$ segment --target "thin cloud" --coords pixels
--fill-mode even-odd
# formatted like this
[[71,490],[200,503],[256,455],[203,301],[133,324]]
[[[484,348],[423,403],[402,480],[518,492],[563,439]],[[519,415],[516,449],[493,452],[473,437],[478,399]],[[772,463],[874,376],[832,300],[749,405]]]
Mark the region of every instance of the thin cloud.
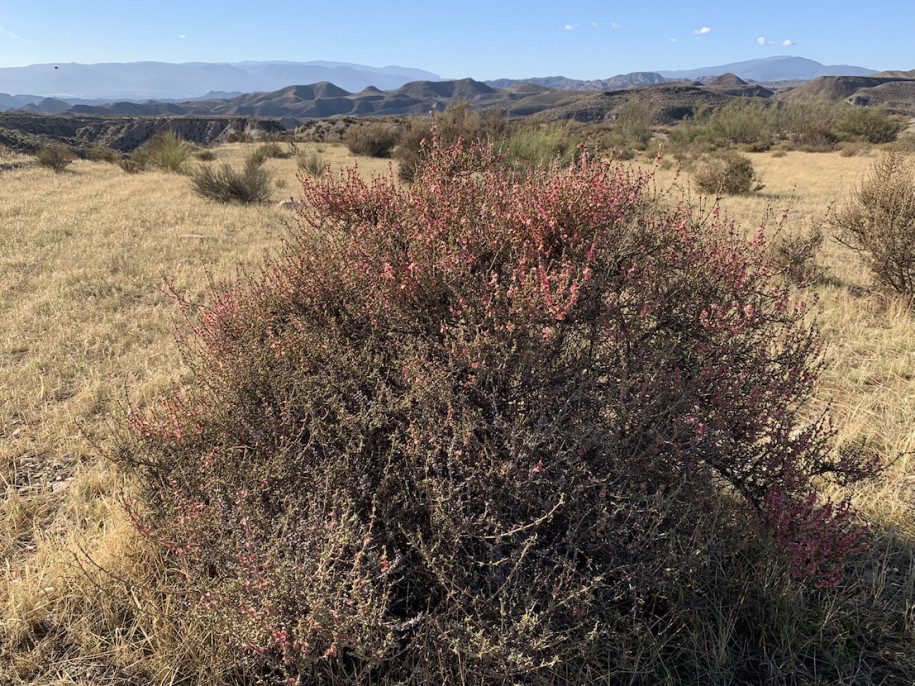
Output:
[[789,47],[795,45],[794,41],[789,39],[785,39],[787,40],[782,41],[782,46],[787,47]]
[[23,42],[29,43],[33,43],[33,41],[18,35],[1,25],[0,26],[0,32],[16,40]]
[[565,30],[570,30],[568,31],[574,30],[580,25],[576,23],[577,24],[566,24],[564,27]]
[[711,28],[710,28],[706,26],[702,26],[701,28],[693,31],[694,34],[699,35],[703,35],[707,34],[711,32]]
[[757,38],[756,42],[761,46],[772,45],[774,44],[773,41],[767,40],[765,37],[761,36]]
[[614,29],[621,29],[622,27],[621,25],[615,22],[611,22],[611,28]]
[[669,39],[671,43],[675,43],[677,42],[677,38],[672,37]]
[[180,39],[185,39],[188,37],[184,34],[182,34],[177,37]]

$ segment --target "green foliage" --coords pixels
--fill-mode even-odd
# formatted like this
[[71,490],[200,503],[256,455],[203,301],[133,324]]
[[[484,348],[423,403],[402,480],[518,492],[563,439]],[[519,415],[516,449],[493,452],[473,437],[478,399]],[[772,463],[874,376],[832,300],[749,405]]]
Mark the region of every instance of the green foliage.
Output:
[[836,215],[835,222],[840,230],[839,240],[861,254],[877,282],[900,293],[915,295],[915,155],[899,150],[887,150],[875,161],[869,173],[853,191],[850,199]]
[[215,169],[210,166],[202,165],[191,173],[192,190],[203,197],[223,203],[237,202],[245,204],[264,202],[271,198],[271,175],[260,165],[248,160],[240,171],[225,163]]
[[396,128],[392,125],[380,122],[372,122],[364,124],[358,124],[350,127],[343,136],[343,141],[349,151],[355,155],[383,158],[390,157],[393,149],[399,143],[400,135]]
[[838,138],[834,130],[838,112],[837,106],[827,101],[817,100],[798,100],[787,102],[777,110],[777,126],[780,138],[788,142],[795,147],[810,152],[827,152],[833,150]]
[[711,154],[701,160],[694,174],[694,178],[700,191],[707,194],[726,195],[745,194],[762,188],[752,163],[750,159],[736,151],[728,150],[722,152]]
[[49,168],[58,173],[61,172],[77,158],[67,145],[53,143],[45,146],[38,150],[36,155],[38,163],[42,166]]
[[874,106],[858,107],[848,105],[844,107],[835,122],[834,131],[838,139],[844,141],[862,141],[873,144],[883,144],[895,141],[899,132],[905,127],[904,119],[890,115],[883,107]]
[[617,145],[622,148],[631,147],[643,151],[647,146],[651,138],[651,129],[654,113],[650,106],[638,99],[634,98],[626,101],[619,109],[617,113],[615,131],[615,137]]
[[[536,168],[520,179],[490,147],[430,147],[407,188],[388,178],[366,182],[354,173],[303,179],[301,226],[264,270],[227,287],[214,287],[205,308],[179,298],[189,319],[182,347],[195,382],[150,415],[135,414],[117,453],[140,487],[129,505],[130,515],[184,585],[176,608],[206,622],[215,638],[236,650],[240,676],[286,683],[549,684],[575,673],[608,683],[659,682],[708,683],[694,666],[702,659],[683,638],[681,617],[724,605],[735,609],[722,650],[750,667],[741,680],[759,684],[773,676],[756,663],[780,646],[752,622],[777,603],[754,585],[747,595],[718,590],[744,562],[748,577],[778,559],[786,587],[804,591],[788,572],[823,587],[838,584],[844,560],[862,548],[865,534],[848,502],[831,503],[817,492],[832,479],[855,481],[873,470],[854,453],[834,454],[826,419],[805,420],[822,349],[806,311],[772,270],[761,238],[745,242],[725,225],[653,201],[646,176],[584,156],[571,167]],[[679,643],[679,659],[672,672],[657,661],[645,673],[644,657]],[[797,674],[791,662],[777,676]]]
[[191,156],[194,151],[194,147],[182,138],[174,131],[170,129],[162,129],[154,137],[148,141],[140,148],[141,152],[137,152],[138,162],[145,159],[145,164],[154,166],[164,171],[175,173],[186,173]]
[[562,165],[566,166],[575,162],[579,154],[578,141],[567,123],[554,123],[552,124],[517,124],[510,127],[510,132],[507,137],[499,141],[499,148],[507,152],[509,163],[517,168],[526,169],[542,164],[547,165],[556,160]]

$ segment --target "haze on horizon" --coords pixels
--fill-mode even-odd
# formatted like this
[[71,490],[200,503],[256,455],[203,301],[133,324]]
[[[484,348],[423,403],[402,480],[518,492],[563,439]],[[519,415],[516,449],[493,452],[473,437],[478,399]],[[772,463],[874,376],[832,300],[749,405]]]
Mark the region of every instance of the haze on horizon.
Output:
[[232,0],[195,2],[162,0],[154,5],[129,5],[113,0],[97,0],[88,7],[61,0],[46,0],[41,3],[0,3],[0,68],[35,64],[155,61],[170,62],[308,61],[325,60],[380,66],[395,65],[427,70],[448,78],[494,79],[557,75],[586,80],[628,72],[691,68],[787,54],[809,58],[827,65],[848,64],[879,70],[915,68],[915,43],[910,36],[915,20],[915,2],[895,0],[866,7],[848,2],[792,2],[772,0],[763,6],[720,2],[608,4],[589,0],[484,2],[469,0],[458,6],[392,0],[386,3],[275,2],[258,6]]

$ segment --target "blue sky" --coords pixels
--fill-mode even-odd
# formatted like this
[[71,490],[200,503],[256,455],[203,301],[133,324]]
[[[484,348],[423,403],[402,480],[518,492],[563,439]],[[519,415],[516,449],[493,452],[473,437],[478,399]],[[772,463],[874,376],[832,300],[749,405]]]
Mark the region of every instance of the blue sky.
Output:
[[915,69],[915,2],[894,0],[879,3],[766,0],[762,2],[618,2],[574,0],[510,2],[468,0],[448,3],[399,1],[373,2],[310,0],[257,2],[170,0],[137,3],[120,0],[13,2],[0,0],[0,67],[56,62],[125,62],[147,60],[171,62],[229,62],[249,60],[338,61],[378,66],[397,65],[426,69],[444,77],[511,78],[557,75],[579,78],[600,78],[628,72],[701,67],[783,54],[806,57],[827,64],[848,64],[878,69]]

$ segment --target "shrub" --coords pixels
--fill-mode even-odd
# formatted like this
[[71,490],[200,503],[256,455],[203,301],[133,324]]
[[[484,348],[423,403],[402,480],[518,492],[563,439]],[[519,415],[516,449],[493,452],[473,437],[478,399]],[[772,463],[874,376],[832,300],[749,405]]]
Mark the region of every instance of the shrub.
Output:
[[206,148],[195,152],[194,155],[198,160],[206,162],[216,160],[216,155],[214,151]]
[[836,106],[829,102],[816,100],[800,100],[789,102],[777,110],[777,124],[781,137],[800,149],[812,152],[827,152],[833,149],[837,140],[834,128],[838,110]]
[[168,172],[186,174],[191,156],[195,148],[171,129],[162,129],[149,140],[131,154],[132,164],[134,171],[141,171],[151,165]]
[[578,141],[567,124],[555,124],[537,125],[522,124],[514,126],[507,138],[499,142],[500,147],[509,153],[508,160],[515,168],[526,169],[543,164],[548,165],[556,159],[560,165],[569,165],[575,161],[579,152]]
[[694,175],[697,186],[701,192],[709,194],[729,195],[744,194],[762,188],[752,163],[750,159],[734,151],[726,151],[708,156],[701,161]]
[[399,135],[396,129],[391,125],[379,122],[351,126],[343,136],[343,141],[349,151],[355,155],[367,156],[383,158],[390,156],[394,147],[399,142]]
[[898,150],[887,150],[875,161],[869,173],[853,191],[850,199],[834,218],[840,232],[838,240],[863,256],[868,267],[878,282],[901,293],[915,294],[915,155]]
[[92,161],[100,161],[115,164],[121,159],[121,152],[106,146],[93,144],[86,147],[84,151],[85,159]]
[[815,225],[808,230],[790,234],[781,232],[776,235],[772,243],[773,264],[790,282],[800,284],[807,283],[819,278],[824,270],[817,264],[817,257],[825,240],[821,225]]
[[62,144],[52,143],[41,148],[37,153],[37,160],[40,165],[49,168],[58,173],[63,171],[66,167],[74,161],[76,157],[69,147]]
[[846,106],[836,120],[834,126],[834,133],[839,140],[846,141],[862,141],[874,144],[881,144],[893,142],[899,133],[906,126],[903,119],[891,115],[882,107],[872,106],[864,107]]
[[246,155],[246,161],[257,166],[263,165],[267,159],[281,159],[289,156],[288,154],[279,143],[274,141],[262,144]]
[[258,164],[247,161],[240,171],[225,163],[215,169],[209,166],[200,165],[191,175],[192,190],[203,197],[225,203],[236,202],[247,204],[269,201],[271,194],[271,175]]
[[434,112],[431,121],[427,118],[411,118],[393,155],[399,164],[398,172],[401,179],[408,182],[412,181],[416,170],[431,149],[433,140],[443,147],[454,145],[460,138],[467,142],[498,139],[506,133],[507,125],[500,112],[494,111],[483,112],[471,111],[467,105],[462,103],[448,108],[443,112]]
[[828,503],[815,490],[826,478],[855,479],[871,470],[853,454],[833,454],[827,421],[802,422],[821,350],[804,308],[771,273],[761,239],[743,243],[726,227],[697,220],[683,207],[666,210],[646,198],[647,177],[583,157],[573,168],[536,169],[522,181],[485,147],[432,149],[409,189],[389,178],[367,183],[354,173],[303,180],[302,226],[279,259],[233,287],[216,289],[183,343],[197,382],[156,414],[134,417],[134,433],[118,450],[144,486],[130,510],[138,526],[184,572],[190,605],[251,664],[311,684],[334,675],[334,683],[546,683],[571,669],[615,670],[674,619],[710,557],[778,550],[795,574],[826,586],[837,583],[844,557],[863,547],[863,533],[848,503]]
[[300,171],[313,177],[318,177],[327,173],[327,161],[316,151],[308,151],[300,154],[297,158],[297,166]]

